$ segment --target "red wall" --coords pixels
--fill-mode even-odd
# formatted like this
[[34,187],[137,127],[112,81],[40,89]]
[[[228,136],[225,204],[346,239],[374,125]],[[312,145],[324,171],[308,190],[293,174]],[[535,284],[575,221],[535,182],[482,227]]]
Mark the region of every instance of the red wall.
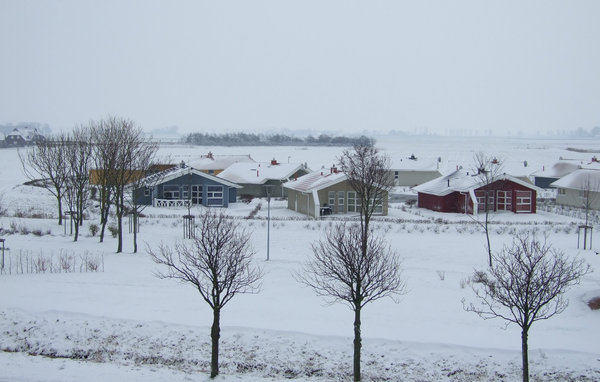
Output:
[[[468,194],[462,194],[457,191],[445,196],[439,196],[423,193],[418,193],[418,207],[440,212],[444,212],[465,213],[465,201],[467,204],[467,213],[473,213],[473,202]],[[512,211],[516,213],[517,201],[516,191],[531,191],[531,213],[536,213],[536,191],[514,182],[506,180],[507,181],[496,181],[486,188],[491,190],[512,191]],[[485,190],[483,187],[476,190]]]

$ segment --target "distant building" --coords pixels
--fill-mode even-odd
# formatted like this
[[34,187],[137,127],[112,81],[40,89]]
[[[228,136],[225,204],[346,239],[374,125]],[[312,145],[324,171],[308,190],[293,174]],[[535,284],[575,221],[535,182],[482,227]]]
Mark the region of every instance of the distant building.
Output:
[[210,175],[218,175],[234,163],[255,163],[254,159],[252,159],[250,155],[214,155],[211,151],[208,154],[199,156],[201,158],[190,158],[185,162],[188,162],[190,167],[192,167],[197,170],[204,172]]
[[582,168],[583,163],[578,160],[560,160],[550,167],[549,168],[543,167],[542,170],[537,171],[532,174],[534,178],[534,184],[538,187],[545,189],[552,189],[551,184],[561,178],[577,170],[578,169]]
[[8,146],[24,146],[32,144],[36,142],[45,140],[44,136],[38,132],[37,128],[20,127],[22,128],[14,128],[13,131],[6,135],[5,140],[5,144]]
[[248,162],[240,162],[232,164],[218,175],[218,177],[243,186],[238,192],[239,196],[266,197],[266,186],[271,186],[271,196],[276,197],[284,197],[288,195],[283,185],[286,181],[306,175],[309,171],[304,164],[280,163],[274,159],[269,162],[256,163]]
[[418,195],[418,207],[440,212],[447,212],[471,214],[477,214],[485,211],[486,201],[486,194],[488,211],[511,211],[515,213],[536,213],[536,193],[542,190],[525,180],[504,174],[498,177],[490,184],[486,186],[477,175],[471,174],[462,168],[448,175],[432,180],[414,188]]
[[227,207],[231,203],[235,203],[237,198],[237,191],[241,186],[188,166],[183,163],[181,165],[152,175],[144,179],[140,182],[143,186],[134,191],[136,199],[141,205],[152,205],[156,207],[181,207],[189,204],[216,207]]
[[391,176],[393,176],[395,186],[413,187],[437,178],[442,175],[439,169],[441,159],[423,159],[417,158],[414,154],[406,158],[394,159],[391,168]]
[[583,208],[588,207],[595,210],[600,210],[600,170],[588,169],[578,169],[570,173],[553,182],[550,186],[558,189],[556,200],[557,204]]
[[[284,184],[284,188],[286,188],[288,193],[288,208],[311,217],[318,218],[323,215],[336,214],[359,214],[361,209],[360,198],[357,193],[351,186],[345,174],[333,167],[330,169],[313,172],[296,179],[291,180]],[[376,205],[375,214],[382,215],[387,215],[388,211],[388,194],[386,191],[384,196]]]

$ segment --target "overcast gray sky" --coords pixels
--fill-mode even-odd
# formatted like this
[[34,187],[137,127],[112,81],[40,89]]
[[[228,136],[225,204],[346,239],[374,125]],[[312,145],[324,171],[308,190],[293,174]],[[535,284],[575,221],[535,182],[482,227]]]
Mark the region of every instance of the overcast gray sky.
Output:
[[600,1],[521,1],[331,0],[147,1],[47,1],[0,0],[0,123],[28,121],[47,122],[54,128],[67,128],[111,114],[131,118],[149,130],[177,125],[180,132],[201,131],[257,131],[269,129],[305,129],[353,132],[421,129],[441,133],[457,130],[546,132],[581,127],[589,129],[600,124]]

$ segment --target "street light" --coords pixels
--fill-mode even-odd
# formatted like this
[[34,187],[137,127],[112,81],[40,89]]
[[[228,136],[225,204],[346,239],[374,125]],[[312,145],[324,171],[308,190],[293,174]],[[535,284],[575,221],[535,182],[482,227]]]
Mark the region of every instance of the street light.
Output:
[[271,192],[273,185],[267,185],[263,186],[265,187],[267,197],[268,207],[268,212],[267,233],[267,256],[266,260],[269,261],[270,257],[270,252],[269,254],[270,246],[270,208]]

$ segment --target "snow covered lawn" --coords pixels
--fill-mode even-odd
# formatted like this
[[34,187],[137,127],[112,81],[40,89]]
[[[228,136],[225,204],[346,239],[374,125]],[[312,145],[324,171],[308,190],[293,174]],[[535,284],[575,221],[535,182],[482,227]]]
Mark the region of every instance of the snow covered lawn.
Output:
[[[211,312],[192,287],[154,277],[156,267],[143,248],[171,243],[182,238],[181,216],[188,210],[163,210],[148,208],[141,225],[139,254],[131,254],[132,236],[125,231],[125,253],[115,255],[116,241],[109,235],[103,244],[88,234],[89,220],[85,224],[78,244],[52,219],[43,218],[54,211],[53,199],[41,190],[22,185],[22,175],[3,169],[0,173],[15,181],[3,185],[4,201],[11,216],[0,218],[0,226],[5,232],[14,227],[15,234],[5,235],[7,255],[96,254],[103,258],[103,271],[82,273],[1,274],[0,283],[0,381],[166,381],[208,380]],[[363,313],[363,371],[365,381],[511,381],[520,379],[520,331],[499,321],[486,321],[464,310],[461,301],[474,298],[467,281],[474,269],[486,268],[485,237],[478,226],[463,215],[439,214],[398,205],[391,207],[390,216],[375,223],[378,231],[384,233],[401,257],[408,290],[398,303],[385,299],[366,306]],[[238,203],[226,212],[243,219],[261,202],[257,219],[241,221],[252,231],[256,260],[266,273],[260,294],[236,296],[222,313],[221,375],[217,381],[271,381],[292,378],[298,381],[349,380],[351,371],[353,314],[348,307],[338,304],[330,305],[297,282],[293,276],[311,254],[310,244],[318,240],[333,220],[311,221],[286,209],[283,201],[272,201],[270,261],[266,262],[266,201],[255,200],[249,205]],[[533,381],[600,381],[599,312],[588,309],[587,300],[600,295],[600,281],[596,270],[568,292],[570,304],[565,313],[534,325],[530,332],[530,367]],[[582,256],[595,270],[600,269],[600,257],[593,251],[577,250],[576,219],[544,212],[534,215],[498,214],[492,225],[492,246],[495,251],[511,241],[512,233],[525,229],[548,234],[553,245],[571,256]],[[16,217],[14,211],[22,211],[21,216],[36,215],[40,218]],[[0,159],[6,159],[8,151],[0,150]]]

